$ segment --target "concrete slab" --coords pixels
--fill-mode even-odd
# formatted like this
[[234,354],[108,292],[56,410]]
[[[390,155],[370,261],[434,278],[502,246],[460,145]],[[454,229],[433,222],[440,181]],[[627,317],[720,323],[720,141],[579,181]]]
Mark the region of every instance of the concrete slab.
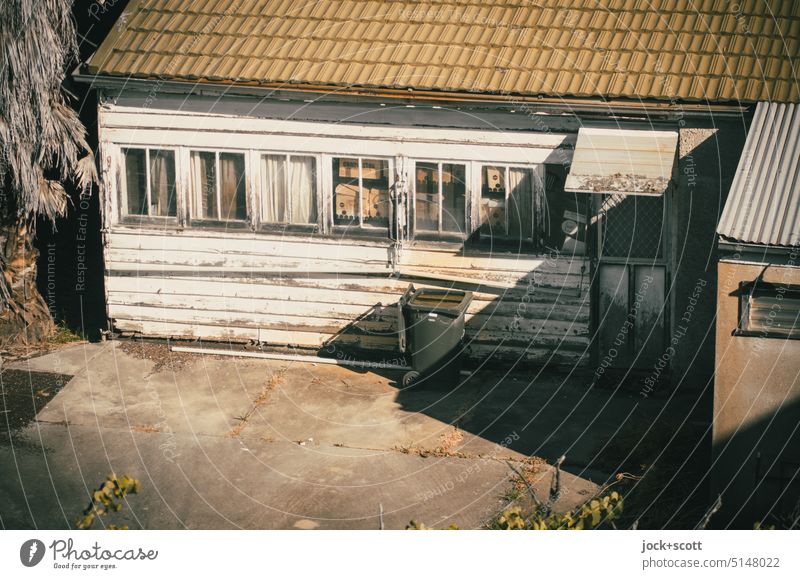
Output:
[[427,458],[394,452],[355,451],[326,445],[302,446],[285,442],[250,444],[232,438],[144,433],[86,427],[43,424],[29,429],[14,451],[17,461],[11,461],[11,448],[0,448],[0,463],[15,465],[0,482],[0,491],[6,499],[0,507],[0,516],[6,528],[68,528],[87,503],[90,491],[112,471],[136,477],[143,483],[140,495],[131,496],[122,515],[108,520],[136,528],[283,528],[376,529],[380,527],[379,512],[382,503],[385,529],[402,529],[413,518],[431,526],[480,527],[505,506],[500,497],[508,486],[508,468],[500,461],[451,458]]
[[331,444],[340,444],[351,447],[386,450],[396,448],[437,448],[441,438],[447,436],[458,422],[463,409],[471,405],[476,392],[473,388],[461,388],[451,392],[416,390],[412,395],[418,410],[406,410],[399,401],[402,391],[395,384],[400,375],[383,376],[369,372],[357,372],[344,368],[303,364],[292,367],[292,371],[286,372],[267,401],[256,410],[242,431],[243,436],[292,441],[312,439]]
[[61,348],[44,355],[8,363],[5,367],[13,369],[58,373],[76,375],[85,369],[96,356],[110,351],[114,346],[114,342],[103,342],[91,343],[87,342]]
[[[627,406],[614,403],[606,416],[602,409],[608,393],[587,393],[579,379],[545,374],[532,381],[482,371],[452,390],[398,387],[399,375],[358,371],[334,366],[223,357],[189,357],[178,371],[158,367],[113,344],[81,345],[23,363],[23,368],[68,371],[75,376],[39,414],[37,421],[0,448],[0,465],[9,476],[0,479],[0,493],[11,498],[0,505],[3,526],[68,528],[88,500],[89,492],[112,471],[141,479],[142,494],[131,498],[125,521],[137,528],[378,528],[379,505],[383,504],[385,528],[402,528],[413,518],[431,526],[479,527],[503,508],[511,473],[504,459],[523,459],[532,454],[580,456],[579,449],[595,448]],[[567,510],[584,501],[598,486],[584,479],[564,472],[559,510]],[[553,469],[544,465],[533,480],[538,496],[547,496]]]
[[155,430],[201,434],[227,434],[237,422],[237,418],[249,410],[256,393],[277,369],[275,364],[213,358],[197,358],[196,362],[175,372],[166,369],[153,373],[153,361],[135,358],[112,345],[102,350],[100,355],[90,358],[73,379],[36,418],[43,422],[67,422],[71,424],[150,431]]

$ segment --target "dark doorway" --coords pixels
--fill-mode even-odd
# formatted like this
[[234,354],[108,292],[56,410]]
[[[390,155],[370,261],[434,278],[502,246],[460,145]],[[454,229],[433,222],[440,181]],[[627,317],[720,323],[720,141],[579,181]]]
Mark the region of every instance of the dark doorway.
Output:
[[668,329],[666,301],[669,276],[667,268],[666,227],[667,221],[666,196],[614,195],[593,195],[594,216],[592,265],[596,269],[593,273],[593,317],[596,329],[596,359],[599,367],[624,369],[635,368],[652,368],[664,351]]

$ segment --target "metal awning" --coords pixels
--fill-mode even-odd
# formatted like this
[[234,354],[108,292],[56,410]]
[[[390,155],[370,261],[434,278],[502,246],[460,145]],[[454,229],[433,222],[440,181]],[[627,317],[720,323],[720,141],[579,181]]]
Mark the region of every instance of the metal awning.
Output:
[[580,128],[570,170],[565,183],[565,191],[569,192],[635,195],[662,195],[666,190],[670,181],[678,143],[678,132],[672,131],[630,130],[597,128]]

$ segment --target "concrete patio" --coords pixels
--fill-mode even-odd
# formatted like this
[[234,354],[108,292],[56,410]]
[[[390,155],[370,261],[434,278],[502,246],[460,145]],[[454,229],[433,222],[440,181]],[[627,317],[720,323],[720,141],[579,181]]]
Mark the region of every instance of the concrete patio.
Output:
[[[382,519],[386,529],[404,528],[411,518],[440,529],[454,523],[463,528],[482,527],[508,503],[503,498],[511,486],[509,460],[524,468],[532,455],[552,463],[562,455],[567,457],[557,509],[565,510],[583,502],[614,472],[602,472],[593,459],[631,415],[644,410],[636,396],[588,389],[586,376],[531,372],[506,376],[495,370],[481,370],[450,391],[398,385],[399,374],[358,371],[330,365],[168,353],[163,345],[150,345],[172,359],[167,365],[137,354],[134,344],[106,343],[78,345],[5,367],[22,370],[70,374],[73,378],[38,415],[36,420],[0,444],[0,467],[5,474],[0,481],[0,520],[5,528],[68,528],[87,503],[89,494],[111,471],[140,479],[142,489],[112,521],[147,528],[379,528]],[[536,472],[534,486],[539,497],[547,497],[554,469],[544,464]]]

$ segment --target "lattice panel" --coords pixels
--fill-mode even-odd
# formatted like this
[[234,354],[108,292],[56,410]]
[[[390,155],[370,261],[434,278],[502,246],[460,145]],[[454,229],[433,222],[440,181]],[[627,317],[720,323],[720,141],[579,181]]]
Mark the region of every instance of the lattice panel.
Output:
[[617,195],[611,195],[604,198],[603,206],[605,214],[603,233],[603,256],[610,257],[650,258],[661,257],[663,253],[664,201],[662,196],[652,196],[630,195],[626,197]]

